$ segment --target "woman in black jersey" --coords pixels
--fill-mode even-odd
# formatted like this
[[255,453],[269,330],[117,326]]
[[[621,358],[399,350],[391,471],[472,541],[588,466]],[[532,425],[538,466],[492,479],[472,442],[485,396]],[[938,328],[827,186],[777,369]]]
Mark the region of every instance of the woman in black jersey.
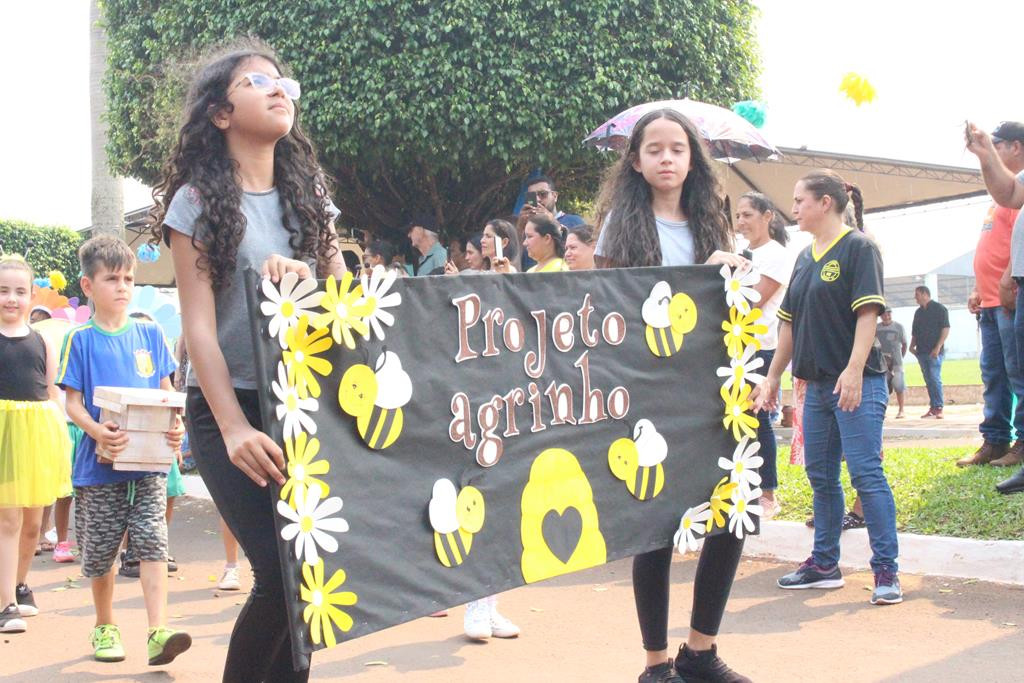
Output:
[[[795,571],[777,580],[781,589],[839,588],[845,584],[838,566],[844,503],[839,471],[845,455],[852,482],[861,499],[872,552],[871,565],[876,578],[871,604],[894,604],[902,601],[897,562],[898,548],[893,497],[880,462],[882,427],[888,396],[881,353],[874,345],[877,317],[884,307],[882,261],[876,245],[864,235],[861,191],[831,171],[809,173],[795,185],[793,213],[801,229],[813,235],[813,242],[798,256],[788,290],[777,313],[780,322],[778,347],[765,381],[752,393],[755,411],[773,404],[782,373],[792,357],[793,375],[808,382],[803,415],[805,467],[813,492],[815,531],[813,554]],[[852,195],[859,231],[844,225],[841,217]]]

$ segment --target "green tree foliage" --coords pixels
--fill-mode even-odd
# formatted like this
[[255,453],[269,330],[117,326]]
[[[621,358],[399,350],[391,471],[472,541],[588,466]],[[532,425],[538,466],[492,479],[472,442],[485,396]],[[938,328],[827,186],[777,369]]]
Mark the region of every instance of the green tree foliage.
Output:
[[35,271],[36,277],[46,277],[51,270],[59,270],[69,283],[61,293],[69,297],[77,296],[82,297],[78,276],[80,269],[77,251],[82,241],[82,235],[66,227],[38,225],[22,221],[4,219],[0,218],[0,245],[6,253],[28,254],[26,259]]
[[495,0],[303,0],[105,0],[109,43],[110,153],[119,172],[153,183],[174,138],[189,63],[203,50],[233,37],[256,36],[270,43],[303,85],[302,120],[317,144],[324,167],[338,179],[336,198],[345,225],[373,229],[397,225],[407,213],[429,211],[452,234],[480,226],[486,218],[509,213],[523,177],[539,166],[559,179],[564,200],[591,198],[606,157],[579,144],[591,129],[622,109],[644,101],[685,96],[725,105],[755,95],[758,60],[753,25],[755,10],[750,0]]

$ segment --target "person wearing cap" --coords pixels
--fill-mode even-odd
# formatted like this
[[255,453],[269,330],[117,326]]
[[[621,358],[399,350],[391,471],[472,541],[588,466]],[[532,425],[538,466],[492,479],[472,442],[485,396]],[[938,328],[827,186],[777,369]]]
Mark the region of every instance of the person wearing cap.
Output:
[[[957,461],[959,467],[987,464],[999,466],[1013,466],[1021,463],[1024,455],[1024,400],[1014,401],[1014,396],[1024,396],[1024,381],[1017,357],[1017,347],[1013,327],[1013,313],[1002,306],[999,294],[999,283],[1009,264],[1012,229],[1019,211],[992,202],[984,220],[975,253],[974,264],[976,284],[968,300],[968,309],[978,317],[982,347],[979,361],[984,389],[983,421],[978,427],[984,441],[976,452]],[[999,158],[1008,171],[1024,179],[1024,124],[1017,122],[1003,122],[992,133],[993,145]]]
[[443,269],[448,259],[447,251],[439,242],[434,220],[428,216],[420,216],[409,222],[406,227],[406,233],[413,247],[421,255],[414,271],[417,276],[428,275],[438,269]]
[[903,358],[907,351],[908,345],[905,329],[900,323],[894,321],[892,317],[892,309],[886,305],[881,315],[881,320],[876,329],[876,338],[881,347],[882,353],[887,363],[891,377],[890,391],[896,393],[898,408],[896,419],[901,419],[905,417],[904,406],[906,388],[903,365]]
[[[1024,178],[1012,171],[1003,160],[999,148],[1006,146],[1012,147],[1024,144],[1024,126],[1016,122],[1003,122],[990,135],[975,125],[968,122],[966,133],[968,150],[978,157],[986,187],[993,200],[1002,207],[1019,210],[1024,204]],[[1006,308],[1015,310],[1013,330],[1018,368],[1024,368],[1024,290],[1020,286],[1024,281],[1024,212],[1019,212],[1014,222],[1010,241],[1009,262],[1000,279],[999,286],[1000,303]],[[1024,492],[1024,465],[1010,477],[996,484],[996,490],[1003,494]],[[1024,400],[1024,396],[1018,396],[1018,400]]]

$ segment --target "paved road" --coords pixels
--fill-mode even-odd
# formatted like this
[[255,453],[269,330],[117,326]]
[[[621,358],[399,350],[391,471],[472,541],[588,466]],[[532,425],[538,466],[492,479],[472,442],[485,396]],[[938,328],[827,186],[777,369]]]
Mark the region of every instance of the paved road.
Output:
[[[834,592],[783,592],[774,587],[774,579],[788,567],[762,561],[743,561],[720,639],[721,653],[731,665],[760,682],[810,680],[920,682],[947,681],[1021,681],[1024,669],[1024,588],[929,577],[903,576],[907,600],[903,605],[881,608],[868,605],[870,574],[849,574],[846,588]],[[524,628],[519,640],[475,644],[463,639],[461,607],[444,619],[422,619],[342,645],[315,656],[312,680],[461,682],[636,681],[641,655],[626,561],[509,592],[501,598],[501,610]],[[193,649],[169,666],[153,669],[145,664],[145,619],[139,582],[118,578],[115,607],[125,635],[128,660],[106,665],[92,661],[87,639],[93,617],[87,581],[66,582],[77,575],[77,565],[59,565],[38,557],[31,578],[43,613],[30,619],[28,633],[0,636],[0,679],[9,683],[31,681],[117,681],[194,682],[219,680],[228,635],[244,595],[215,592],[213,580],[220,569],[220,546],[215,515],[209,502],[185,498],[171,528],[172,550],[183,567],[171,584],[171,625],[188,630],[196,640]],[[674,563],[670,631],[673,648],[685,637],[695,559],[678,557]]]

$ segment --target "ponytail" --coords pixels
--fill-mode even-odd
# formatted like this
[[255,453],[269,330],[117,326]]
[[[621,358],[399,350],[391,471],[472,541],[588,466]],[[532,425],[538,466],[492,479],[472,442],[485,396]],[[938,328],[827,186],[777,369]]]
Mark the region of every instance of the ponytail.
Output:
[[812,193],[818,199],[828,196],[832,199],[836,213],[845,218],[845,212],[852,197],[853,203],[853,223],[862,233],[864,229],[863,212],[863,198],[860,188],[854,184],[848,183],[834,171],[826,170],[810,172],[800,180],[806,189]]
[[564,246],[566,234],[566,229],[560,224],[548,218],[535,216],[531,218],[528,222],[534,226],[534,230],[541,236],[547,235],[551,237],[555,255],[559,258],[564,257]]

